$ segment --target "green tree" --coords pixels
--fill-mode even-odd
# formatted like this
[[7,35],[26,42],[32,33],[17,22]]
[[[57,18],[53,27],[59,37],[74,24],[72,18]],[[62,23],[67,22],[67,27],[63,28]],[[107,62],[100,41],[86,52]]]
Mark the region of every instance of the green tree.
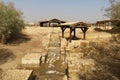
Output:
[[[111,20],[120,20],[120,1],[118,0],[109,0],[110,6],[107,8],[105,10],[106,14],[105,12],[105,16],[109,17]],[[114,27],[116,27],[120,26],[120,21],[116,22],[113,23]]]
[[19,10],[18,10],[15,8],[13,3],[11,3],[5,4],[4,2],[0,2],[0,38],[2,43],[6,43],[6,40],[10,38],[19,34],[20,32],[21,34],[21,31],[24,27],[24,22],[22,18],[22,12]]

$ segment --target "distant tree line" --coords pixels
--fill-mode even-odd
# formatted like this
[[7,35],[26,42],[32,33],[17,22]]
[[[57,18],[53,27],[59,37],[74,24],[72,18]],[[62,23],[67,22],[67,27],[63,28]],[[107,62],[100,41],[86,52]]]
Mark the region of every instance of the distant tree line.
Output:
[[13,3],[7,3],[7,4],[3,2],[0,2],[0,39],[1,43],[6,43],[8,39],[12,38],[14,36],[18,35],[20,32],[21,34],[21,32],[24,27],[24,22],[22,16],[22,12],[19,10],[18,10],[15,8]]

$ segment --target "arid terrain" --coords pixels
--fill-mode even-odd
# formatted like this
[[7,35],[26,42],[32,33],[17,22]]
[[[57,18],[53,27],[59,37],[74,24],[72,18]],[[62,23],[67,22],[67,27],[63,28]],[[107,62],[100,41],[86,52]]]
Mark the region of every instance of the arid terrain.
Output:
[[[77,75],[75,74],[70,73],[69,76],[76,76],[74,77],[72,77],[71,80],[79,80],[75,77],[77,76],[78,77],[82,80],[107,80],[107,78],[110,80],[119,80],[120,78],[119,74],[120,70],[118,70],[119,65],[120,67],[118,60],[114,60],[114,58],[109,57],[109,53],[107,57],[105,52],[105,54],[104,55],[105,50],[108,46],[110,40],[112,36],[110,33],[105,32],[101,32],[95,31],[93,27],[90,27],[86,35],[86,40],[82,40],[82,33],[80,29],[77,29],[77,32],[76,39],[72,40],[71,44],[70,42],[66,40],[69,38],[69,30],[68,28],[65,32],[65,38],[61,38],[61,30],[60,28],[56,28],[57,31],[58,29],[59,36],[61,40],[61,50],[62,48],[65,49],[66,51],[66,57],[68,62],[68,66],[70,62],[69,70],[71,67],[71,71],[70,72],[72,72],[72,70],[76,69],[76,65],[79,65],[79,70],[77,71]],[[36,53],[45,54],[48,49],[48,45],[50,40],[50,36],[54,28],[34,26],[32,27],[26,27],[23,31],[23,35],[18,39],[5,45],[1,44],[0,45],[0,68],[3,72],[4,71],[11,69],[16,69],[21,63],[21,58],[25,55],[29,53]],[[114,64],[113,69],[112,71],[111,68],[112,70],[111,64]],[[115,71],[117,72],[113,72],[113,70],[117,70]],[[99,53],[96,52],[99,50]],[[109,76],[110,78],[110,79],[108,78]],[[63,51],[64,54],[64,50]],[[120,56],[119,54],[118,56]],[[109,60],[110,58],[111,60]],[[111,63],[109,62],[111,61]],[[84,66],[84,70],[83,68]],[[62,50],[61,51],[62,53]],[[99,54],[100,53],[102,54]]]
[[[40,53],[44,54],[44,52],[45,52],[48,45],[50,34],[52,30],[52,28],[48,28],[34,27],[26,27],[23,31],[23,36],[19,39],[12,43],[13,42],[6,44],[8,45],[2,45],[1,43],[0,48],[1,49],[5,49],[9,51],[10,51],[11,55],[15,56],[14,57],[10,57],[10,58],[6,56],[8,58],[5,60],[0,60],[0,68],[4,70],[11,69],[12,69],[16,68],[19,63],[20,65],[20,61],[23,56],[28,53]],[[2,56],[2,55],[0,56],[1,58]]]

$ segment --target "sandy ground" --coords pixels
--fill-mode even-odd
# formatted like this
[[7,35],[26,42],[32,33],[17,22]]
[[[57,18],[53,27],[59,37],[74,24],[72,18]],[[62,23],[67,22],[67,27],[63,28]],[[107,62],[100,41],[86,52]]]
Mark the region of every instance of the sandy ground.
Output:
[[[39,53],[44,54],[46,52],[47,48],[49,42],[50,34],[51,33],[53,28],[43,27],[39,27],[33,26],[35,27],[26,27],[23,31],[24,34],[28,36],[27,37],[30,39],[26,41],[19,44],[13,45],[12,44],[8,45],[0,45],[0,48],[3,48],[11,50],[16,57],[14,60],[9,60],[9,61],[5,63],[0,65],[0,68],[4,70],[12,69],[16,68],[19,63],[20,65],[21,59],[25,54],[30,53]],[[91,28],[90,28],[87,33],[86,39],[92,41],[90,40],[95,40],[99,41],[97,40],[101,41],[99,40],[109,39],[110,36],[111,38],[111,34],[103,32],[97,32],[95,31]],[[82,31],[79,29],[77,29],[76,36],[81,39],[82,37]],[[65,37],[68,37],[69,35],[69,29],[66,29],[65,33]],[[58,27],[59,31],[60,37],[61,35],[61,29],[59,28]]]

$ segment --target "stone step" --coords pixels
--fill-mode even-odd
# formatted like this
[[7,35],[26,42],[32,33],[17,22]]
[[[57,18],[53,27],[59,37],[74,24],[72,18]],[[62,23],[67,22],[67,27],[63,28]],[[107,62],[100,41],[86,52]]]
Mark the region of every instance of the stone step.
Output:
[[50,42],[49,45],[49,47],[60,47],[61,43],[60,45],[60,42],[55,43],[57,42]]
[[30,54],[26,54],[22,59],[21,64],[25,67],[39,67],[40,65],[42,56],[38,53],[28,53]]
[[3,73],[2,78],[2,80],[33,80],[33,71],[31,70],[20,70],[16,69],[14,70],[9,70]]
[[76,73],[80,71],[76,69],[71,70],[73,69],[69,69],[69,71],[67,72],[71,73],[76,72]]
[[83,53],[67,53],[67,56],[70,57],[82,58],[84,55]]
[[44,75],[40,75],[38,79],[35,80],[68,80],[66,75],[61,75],[55,74],[51,75],[53,74],[48,74]]
[[49,47],[48,50],[48,55],[55,54],[60,54],[60,48],[53,47]]

